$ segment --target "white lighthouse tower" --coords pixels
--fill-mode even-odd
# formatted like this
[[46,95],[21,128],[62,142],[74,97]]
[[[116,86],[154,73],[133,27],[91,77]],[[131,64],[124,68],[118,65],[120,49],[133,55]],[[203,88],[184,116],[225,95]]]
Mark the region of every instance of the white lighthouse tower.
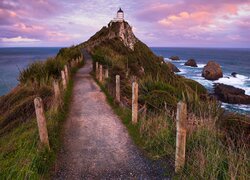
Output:
[[117,15],[114,19],[113,22],[123,22],[124,20],[124,13],[122,9],[120,7],[118,11],[117,10]]
[[116,17],[117,21],[122,22],[124,19],[124,13],[122,9],[120,7],[119,10],[117,12],[117,19]]

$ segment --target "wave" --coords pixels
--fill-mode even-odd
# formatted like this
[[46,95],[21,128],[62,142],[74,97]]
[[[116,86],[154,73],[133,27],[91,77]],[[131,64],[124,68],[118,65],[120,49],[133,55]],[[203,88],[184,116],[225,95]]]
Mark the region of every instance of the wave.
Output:
[[222,104],[221,106],[226,109],[232,111],[243,113],[245,114],[246,112],[247,114],[250,113],[250,105],[234,104],[222,103]]
[[197,64],[198,68],[202,68],[207,64]]
[[187,72],[187,70],[183,68],[179,68],[180,72],[176,72],[176,74],[183,75],[181,74],[186,74]]
[[236,74],[236,77],[240,79],[245,80],[249,79],[250,78],[244,75],[238,74]]
[[[181,60],[183,59],[179,60],[172,60],[168,58],[164,58],[165,61],[177,63],[185,63],[187,60]],[[183,65],[184,65],[185,64],[183,64]]]

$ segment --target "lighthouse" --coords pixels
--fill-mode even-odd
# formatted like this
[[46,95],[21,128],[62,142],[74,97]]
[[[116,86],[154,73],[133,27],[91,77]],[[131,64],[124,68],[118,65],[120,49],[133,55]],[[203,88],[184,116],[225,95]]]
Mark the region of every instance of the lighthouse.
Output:
[[124,13],[122,9],[120,7],[118,11],[117,10],[117,14],[116,17],[111,21],[114,22],[123,22],[124,20]]
[[117,12],[117,19],[116,17],[117,21],[122,22],[124,19],[124,13],[122,9],[120,7],[119,10]]

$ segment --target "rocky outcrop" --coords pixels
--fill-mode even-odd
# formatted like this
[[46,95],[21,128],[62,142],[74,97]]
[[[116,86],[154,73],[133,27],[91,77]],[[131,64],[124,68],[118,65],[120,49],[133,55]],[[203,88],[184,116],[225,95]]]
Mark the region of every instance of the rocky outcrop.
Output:
[[166,62],[167,65],[172,72],[180,72],[180,71],[174,64],[170,62]]
[[130,24],[123,22],[121,22],[119,32],[119,36],[122,40],[125,46],[129,47],[130,49],[134,50],[134,45],[136,44],[137,40],[137,39],[133,33],[132,30],[131,26],[128,25]]
[[168,59],[175,60],[179,60],[181,59],[177,56],[172,56]]
[[223,73],[221,68],[219,64],[214,61],[209,61],[205,67],[203,68],[202,75],[205,79],[212,80],[217,80],[222,77],[223,77]]
[[218,98],[220,100],[223,102],[229,103],[232,104],[250,104],[250,96],[245,94],[245,91],[242,89],[236,88],[232,86],[223,84],[215,84],[214,87],[214,93]]
[[185,66],[198,67],[196,61],[193,59],[190,59],[184,64]]
[[234,77],[236,77],[237,73],[235,72],[233,72],[230,74]]
[[131,49],[131,50],[135,50],[134,49],[135,44],[139,41],[135,36],[132,30],[132,27],[125,21],[121,21],[123,22],[111,22],[107,25],[109,26],[105,26],[87,41],[82,44],[84,48],[87,48],[89,52],[90,51],[105,41],[111,40],[117,38],[121,40],[125,46]]

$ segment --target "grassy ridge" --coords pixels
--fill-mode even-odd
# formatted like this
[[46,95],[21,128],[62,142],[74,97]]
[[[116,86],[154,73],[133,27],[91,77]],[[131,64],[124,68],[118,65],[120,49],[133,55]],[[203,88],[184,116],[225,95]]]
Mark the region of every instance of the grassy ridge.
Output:
[[[176,175],[173,172],[175,158],[176,134],[176,121],[174,112],[156,109],[149,109],[146,118],[139,114],[140,119],[138,125],[133,125],[131,122],[131,110],[127,107],[120,107],[114,100],[111,92],[108,86],[110,79],[107,79],[104,84],[98,83],[102,90],[107,95],[107,100],[112,107],[115,113],[122,119],[135,143],[149,156],[153,159],[161,159],[166,163],[167,169],[166,175],[170,176],[174,179],[231,179],[247,179],[249,175],[250,161],[248,148],[246,142],[237,136],[231,137],[219,127],[217,123],[219,117],[220,107],[215,103],[214,105],[203,102],[198,102],[209,110],[204,116],[199,116],[189,113],[188,120],[189,124],[187,128],[186,163],[184,169]],[[195,110],[201,112],[204,107],[199,107],[197,106]],[[210,112],[213,116],[207,116]],[[213,108],[208,109],[209,106]]]
[[[61,69],[62,71],[64,65],[70,63],[71,60],[81,55],[80,49],[73,47],[62,49],[54,59],[50,58],[46,61],[42,62],[36,62],[30,65],[26,69],[21,72],[19,77],[20,85],[7,95],[0,97],[1,110],[0,115],[0,177],[4,179],[39,179],[46,176],[49,172],[49,170],[55,159],[56,153],[60,145],[60,135],[62,123],[66,118],[70,104],[73,85],[73,80],[69,81],[67,89],[62,93],[60,105],[58,109],[52,108],[54,101],[52,86],[52,79],[59,79]],[[38,96],[42,97],[46,111],[47,125],[51,150],[44,149],[40,146],[37,125],[35,117],[33,99]],[[73,76],[78,67],[76,67],[71,69],[71,75]]]
[[[209,96],[205,88],[200,84],[194,81],[174,74],[168,67],[161,57],[157,57],[145,44],[138,40],[133,50],[125,46],[118,34],[120,28],[118,23],[114,23],[110,26],[102,29],[98,32],[85,43],[81,45],[88,48],[92,55],[94,61],[93,67],[95,67],[95,62],[99,62],[105,68],[109,68],[109,77],[101,87],[107,95],[108,99],[115,111],[122,119],[134,141],[151,157],[155,159],[164,159],[170,167],[174,167],[175,151],[176,125],[176,110],[177,102],[181,100],[187,103],[188,111],[188,116],[186,162],[183,171],[173,177],[177,179],[247,179],[250,173],[249,148],[249,132],[250,128],[249,123],[242,123],[247,121],[247,117],[238,115],[226,114],[222,108],[220,103]],[[139,85],[139,108],[147,106],[147,114],[146,118],[141,118],[137,126],[131,125],[131,85],[133,81],[137,81]],[[111,99],[114,94],[116,75],[120,75],[121,81],[121,100],[124,107],[117,107],[117,104]],[[117,35],[113,37],[109,35],[112,33]],[[103,40],[97,43],[97,40]]]

